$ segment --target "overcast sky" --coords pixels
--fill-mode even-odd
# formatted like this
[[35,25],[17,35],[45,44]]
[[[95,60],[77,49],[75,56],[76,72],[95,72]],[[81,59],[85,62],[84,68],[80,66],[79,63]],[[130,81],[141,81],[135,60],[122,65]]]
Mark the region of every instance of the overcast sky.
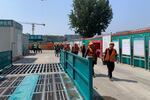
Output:
[[[36,26],[35,29],[35,33],[38,34],[61,34],[59,35],[68,34],[73,34],[74,32],[69,29],[69,25],[68,13],[69,15],[71,8],[72,10],[72,0],[43,0],[45,1],[37,0],[0,0],[0,19],[12,19],[19,22],[26,22],[45,23],[47,27],[40,26]],[[123,31],[140,28],[149,27],[150,27],[150,12],[149,14],[150,9],[149,4],[150,4],[150,0],[110,0],[110,3],[112,7],[113,11],[113,19],[111,23],[106,31],[106,33],[121,31]],[[23,24],[24,29],[23,30],[24,33],[31,33],[31,25],[25,25]]]

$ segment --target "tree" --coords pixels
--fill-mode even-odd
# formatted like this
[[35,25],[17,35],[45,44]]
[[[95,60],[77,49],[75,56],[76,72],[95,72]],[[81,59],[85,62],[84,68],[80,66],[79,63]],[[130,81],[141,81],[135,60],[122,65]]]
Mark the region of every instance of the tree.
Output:
[[71,10],[71,12],[69,16],[70,26],[70,28],[74,29],[75,33],[79,34],[84,37],[92,37],[97,34],[100,35],[101,35],[101,32],[104,32],[107,28],[111,21],[113,17],[112,9],[109,3],[109,0],[73,0],[73,10]]

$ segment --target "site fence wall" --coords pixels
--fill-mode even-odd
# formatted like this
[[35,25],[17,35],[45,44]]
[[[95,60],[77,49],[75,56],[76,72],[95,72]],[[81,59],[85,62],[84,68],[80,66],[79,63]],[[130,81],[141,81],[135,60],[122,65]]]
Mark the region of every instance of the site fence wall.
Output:
[[[139,67],[143,68],[147,70],[150,70],[150,32],[145,32],[141,31],[141,33],[139,32],[137,33],[133,31],[133,33],[126,34],[122,33],[115,35],[117,34],[112,34],[111,37],[111,41],[115,43],[115,49],[117,49],[118,55],[118,57],[117,58],[120,63],[123,63],[128,64],[135,67]],[[105,35],[103,36],[94,38],[84,39],[82,41],[86,46],[87,47],[88,47],[88,43],[94,41],[98,40],[102,40],[103,44],[102,42],[103,47],[104,47],[105,42],[103,38]],[[102,48],[101,47],[102,51],[104,51],[104,48]]]
[[132,34],[121,36],[112,36],[112,42],[118,42],[119,46],[119,54],[118,52],[119,56],[118,57],[120,62],[123,63],[131,65],[137,67],[145,68],[146,69],[150,69],[149,62],[149,50],[150,52],[149,45],[149,37],[150,33],[143,33],[139,34]]
[[92,70],[92,58],[86,59],[79,56],[78,56],[66,51],[61,51],[60,61],[62,65],[63,69],[64,67],[65,72],[67,72],[70,77],[73,81],[76,86],[81,94],[85,100],[92,100],[93,94],[93,85]]

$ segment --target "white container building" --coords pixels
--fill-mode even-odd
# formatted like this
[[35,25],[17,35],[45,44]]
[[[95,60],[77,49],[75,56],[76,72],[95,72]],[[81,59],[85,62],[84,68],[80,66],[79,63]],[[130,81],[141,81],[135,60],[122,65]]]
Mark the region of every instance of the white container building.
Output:
[[17,21],[9,20],[0,20],[0,52],[7,51],[12,51],[12,54],[13,60],[17,59],[17,58],[22,56],[22,29],[23,29],[22,25],[16,22]]

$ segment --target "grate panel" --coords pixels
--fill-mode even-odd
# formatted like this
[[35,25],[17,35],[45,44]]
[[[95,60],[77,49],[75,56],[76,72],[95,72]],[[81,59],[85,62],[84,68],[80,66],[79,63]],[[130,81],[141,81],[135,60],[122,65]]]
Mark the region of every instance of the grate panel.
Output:
[[63,80],[62,78],[64,74],[64,72],[60,65],[61,64],[32,64],[28,65],[14,65],[9,68],[4,70],[2,73],[3,76],[5,74],[7,78],[2,81],[0,81],[0,100],[8,100],[8,97],[10,97],[17,87],[27,75],[32,74],[38,74],[39,76],[39,78],[36,85],[33,95],[32,100],[67,100],[68,96],[65,86],[69,87],[73,87],[72,86],[71,84],[64,84],[62,80]]
[[[42,93],[36,93],[34,94],[33,95],[32,100],[42,100],[41,97],[42,97]],[[51,99],[50,98],[50,100],[51,100]]]
[[14,92],[16,88],[8,88],[4,93],[3,95],[10,95]]
[[45,95],[45,100],[55,100],[55,97],[53,92],[46,92]]
[[64,90],[63,87],[62,83],[56,83],[56,90]]
[[0,100],[8,100],[9,98],[9,96],[2,96],[4,97],[0,97]]
[[42,92],[43,88],[43,85],[36,85],[35,91],[33,92]]
[[66,95],[64,91],[58,91],[56,92],[57,96],[57,100],[67,100]]
[[63,71],[60,64],[31,64],[29,65],[13,65],[10,67],[4,70],[1,75],[21,75],[26,74],[24,75],[29,74],[33,74],[31,73],[38,74],[43,74],[58,73],[63,72]]

